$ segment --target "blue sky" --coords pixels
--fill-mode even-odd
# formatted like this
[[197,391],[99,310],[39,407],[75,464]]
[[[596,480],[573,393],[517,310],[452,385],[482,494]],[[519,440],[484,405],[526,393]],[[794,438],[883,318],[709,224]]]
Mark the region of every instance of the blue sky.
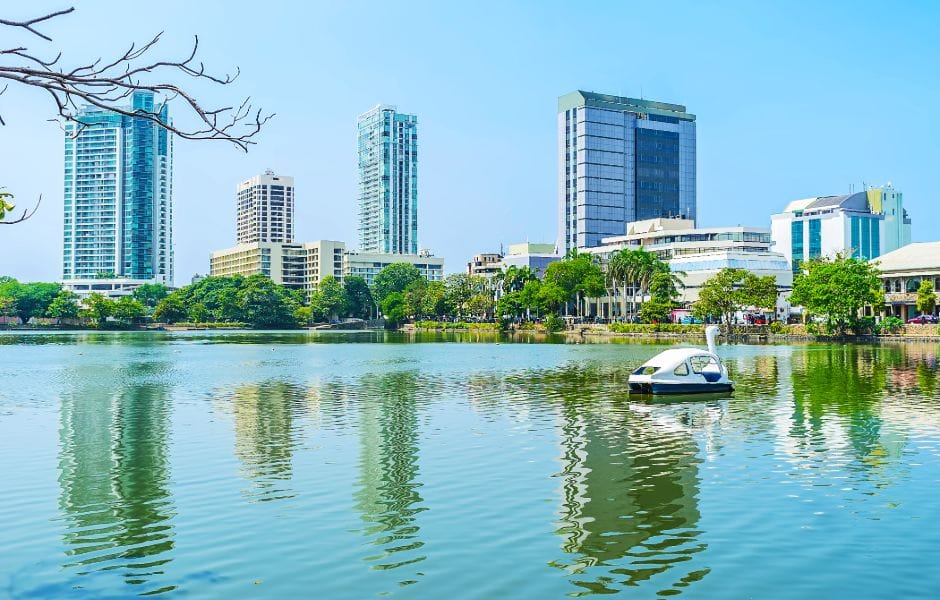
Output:
[[[76,12],[42,28],[55,43],[22,36],[3,37],[38,51],[62,50],[66,66],[122,51],[129,42],[166,30],[158,52],[165,56],[184,54],[192,34],[200,34],[202,60],[218,72],[240,65],[243,76],[228,88],[191,85],[205,105],[232,103],[247,95],[277,114],[247,155],[219,142],[176,141],[174,210],[177,284],[186,284],[192,274],[208,272],[208,252],[234,243],[234,188],[237,182],[270,167],[297,180],[297,238],[356,241],[356,115],[381,102],[419,116],[419,241],[447,260],[448,272],[460,271],[470,255],[518,241],[554,241],[556,233],[556,97],[580,88],[682,104],[698,117],[698,207],[700,224],[769,226],[769,216],[797,197],[846,193],[851,185],[892,183],[903,192],[916,241],[940,240],[940,205],[934,176],[940,166],[940,44],[936,32],[940,9],[937,3],[812,2],[766,3],[744,2],[402,2],[201,2],[164,0],[156,11],[129,12],[127,2],[75,1]],[[25,280],[55,280],[61,271],[62,133],[50,119],[54,108],[42,91],[11,89],[0,98],[0,112],[8,124],[0,129],[0,184],[16,194],[21,206],[43,194],[43,207],[31,221],[0,229],[0,272]],[[25,17],[70,5],[40,1],[4,7],[4,18]],[[177,109],[173,118],[183,126],[190,118]]]

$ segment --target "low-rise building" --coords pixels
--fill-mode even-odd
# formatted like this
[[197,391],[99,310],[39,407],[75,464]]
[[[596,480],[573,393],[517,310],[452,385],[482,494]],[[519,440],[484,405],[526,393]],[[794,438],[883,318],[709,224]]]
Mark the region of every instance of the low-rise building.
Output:
[[350,251],[345,253],[343,259],[343,276],[358,276],[363,278],[367,284],[372,285],[376,274],[389,265],[397,263],[407,263],[415,266],[428,281],[442,281],[444,277],[444,258],[434,256],[428,249],[421,249],[418,254],[401,254],[362,252]]
[[[874,262],[881,272],[880,276],[884,283],[886,314],[907,320],[920,314],[916,307],[917,293],[922,281],[929,280],[934,284],[935,294],[940,288],[940,241],[936,242],[913,243],[883,255]],[[936,308],[934,314],[938,313]]]
[[473,256],[467,264],[467,268],[466,272],[468,275],[483,276],[489,278],[501,270],[501,266],[500,262],[503,257],[501,253],[484,253]]
[[556,251],[555,244],[545,243],[539,243],[526,242],[509,245],[507,253],[501,260],[500,268],[503,269],[510,266],[523,267],[528,267],[541,277],[548,265],[561,259],[561,257]]
[[73,292],[82,300],[86,299],[93,294],[97,293],[110,298],[118,298],[131,295],[139,285],[156,283],[153,279],[118,278],[71,279],[63,281],[63,289]]
[[259,242],[239,244],[231,248],[212,252],[210,258],[210,276],[223,276],[263,274],[275,282],[294,289],[302,289],[308,292],[315,291],[323,277],[330,275],[341,281],[343,277],[343,256],[346,250],[344,241],[322,240],[308,243],[289,243]]
[[910,243],[911,221],[903,205],[903,195],[889,185],[882,188],[874,188],[846,195],[807,198],[790,202],[781,214],[772,215],[771,231],[775,250],[785,256],[793,272],[799,272],[802,261],[839,254],[870,260]]
[[[623,249],[645,249],[669,264],[673,272],[678,272],[684,285],[679,301],[684,304],[690,304],[698,300],[699,293],[704,283],[724,268],[739,268],[760,276],[773,276],[781,293],[777,309],[778,318],[786,318],[789,308],[784,297],[792,288],[793,276],[786,258],[780,253],[771,250],[771,231],[765,228],[735,226],[731,227],[697,228],[691,219],[654,219],[627,224],[627,235],[604,238],[601,246],[584,250],[597,255],[605,266],[612,255]],[[615,306],[620,300],[618,289],[614,297],[603,299],[595,309],[596,315],[608,318],[617,314]]]

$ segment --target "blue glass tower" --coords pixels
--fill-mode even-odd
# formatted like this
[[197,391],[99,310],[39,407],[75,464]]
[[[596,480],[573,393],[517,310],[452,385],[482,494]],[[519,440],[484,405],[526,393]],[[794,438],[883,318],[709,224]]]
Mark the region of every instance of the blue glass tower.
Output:
[[[172,215],[172,139],[166,130],[147,117],[129,117],[95,107],[87,107],[75,116],[81,124],[69,123],[66,128],[64,171],[64,222],[63,281],[117,278],[173,284]],[[162,122],[169,123],[166,105],[155,106],[154,93],[136,91],[131,98],[130,109],[157,115]]]
[[559,161],[558,204],[559,233],[558,248],[560,252],[599,246],[604,237],[624,235],[628,222],[664,217],[696,220],[696,118],[680,105],[580,91],[559,97],[557,125]]
[[399,254],[418,254],[417,222],[417,116],[400,113],[392,106],[379,105],[358,117],[358,160],[360,177],[359,190],[359,227],[360,251]]

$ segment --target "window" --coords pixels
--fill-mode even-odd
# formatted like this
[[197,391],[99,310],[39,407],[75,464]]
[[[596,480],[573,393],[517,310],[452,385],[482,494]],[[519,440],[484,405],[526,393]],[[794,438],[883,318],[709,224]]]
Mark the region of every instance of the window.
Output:
[[687,363],[683,362],[674,370],[674,374],[680,376],[689,376],[689,369]]
[[702,355],[690,357],[689,361],[691,364],[693,373],[700,374],[708,367],[713,365],[717,368],[717,363],[713,357]]

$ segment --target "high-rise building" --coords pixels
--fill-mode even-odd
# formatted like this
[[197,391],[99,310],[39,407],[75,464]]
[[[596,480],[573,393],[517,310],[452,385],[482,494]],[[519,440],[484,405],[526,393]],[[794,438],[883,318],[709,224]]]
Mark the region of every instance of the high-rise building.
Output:
[[838,253],[851,257],[871,260],[910,243],[911,233],[911,220],[902,204],[902,194],[889,185],[841,196],[813,197],[790,202],[782,213],[771,216],[771,229],[776,251],[785,255],[794,273],[800,271],[800,264],[805,260],[833,256]]
[[399,113],[394,106],[379,105],[358,117],[359,209],[359,251],[371,253],[418,254],[417,180],[417,116]]
[[293,177],[274,174],[270,169],[264,173],[237,184],[237,243],[273,242],[278,243],[292,243],[294,239],[294,182]]
[[680,218],[696,220],[696,133],[695,116],[686,112],[685,106],[581,91],[576,91],[559,97],[557,122],[558,140],[558,248],[561,252],[599,246],[603,237],[625,235],[626,223],[656,218]]
[[[172,212],[172,139],[166,130],[148,118],[127,116],[94,107],[85,107],[74,116],[82,124],[70,123],[66,126],[64,166],[64,220],[63,279],[66,287],[82,292],[97,290],[117,293],[145,282],[173,283]],[[155,104],[154,93],[141,91],[132,94],[129,109],[155,114],[164,124],[169,122],[166,105]]]

